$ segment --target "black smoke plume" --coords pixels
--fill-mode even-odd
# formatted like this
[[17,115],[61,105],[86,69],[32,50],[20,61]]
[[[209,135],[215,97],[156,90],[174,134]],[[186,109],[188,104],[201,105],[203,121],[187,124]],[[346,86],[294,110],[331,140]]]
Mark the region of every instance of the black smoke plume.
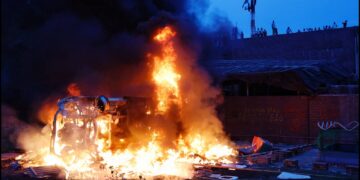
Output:
[[[205,50],[203,44],[209,44],[209,38],[215,35],[199,30],[199,20],[195,14],[188,11],[190,7],[198,6],[198,11],[206,11],[208,4],[207,0],[196,4],[192,1],[156,0],[53,0],[2,0],[2,7],[1,92],[2,104],[17,110],[19,119],[31,123],[38,122],[36,114],[42,103],[50,97],[54,99],[66,96],[66,88],[70,83],[75,83],[80,87],[82,95],[96,95],[121,96],[126,95],[133,96],[148,96],[152,91],[147,78],[147,52],[156,50],[151,41],[151,37],[157,28],[169,24],[177,29],[179,38],[183,44],[199,53],[199,58]],[[227,21],[220,20],[223,26],[228,26]]]

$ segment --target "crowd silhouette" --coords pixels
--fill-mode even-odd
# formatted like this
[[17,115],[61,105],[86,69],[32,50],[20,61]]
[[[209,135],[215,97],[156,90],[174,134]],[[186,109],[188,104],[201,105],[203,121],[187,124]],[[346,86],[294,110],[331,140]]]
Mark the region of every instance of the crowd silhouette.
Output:
[[[288,34],[296,33],[309,32],[325,30],[335,29],[339,28],[336,22],[332,22],[334,23],[331,25],[326,25],[321,28],[321,27],[308,28],[298,29],[298,30],[293,32],[291,28],[288,26],[286,29],[285,33]],[[256,31],[251,34],[251,37],[264,37],[268,36],[267,30],[264,28],[257,28]],[[244,39],[244,35],[243,31],[241,31],[239,32],[237,27],[234,27],[232,33],[233,40],[234,39]],[[271,25],[272,31],[272,35],[278,35],[278,29],[276,25],[274,20],[273,20]],[[347,28],[347,20],[344,20],[342,23],[342,28]]]

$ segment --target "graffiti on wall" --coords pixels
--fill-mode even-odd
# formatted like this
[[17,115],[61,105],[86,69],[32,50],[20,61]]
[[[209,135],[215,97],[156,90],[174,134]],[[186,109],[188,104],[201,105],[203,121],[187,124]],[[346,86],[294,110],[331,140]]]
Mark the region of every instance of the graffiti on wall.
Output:
[[268,122],[283,122],[284,120],[284,118],[280,109],[279,108],[269,107],[257,107],[253,108],[246,108],[239,110],[231,112],[231,118],[235,118],[240,120],[241,121],[250,121],[254,122],[258,121],[262,121],[266,120]]

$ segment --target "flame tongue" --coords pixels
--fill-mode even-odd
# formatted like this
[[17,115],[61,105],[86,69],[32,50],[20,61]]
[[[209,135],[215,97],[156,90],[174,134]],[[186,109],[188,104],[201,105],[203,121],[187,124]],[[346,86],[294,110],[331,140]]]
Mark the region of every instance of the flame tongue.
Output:
[[156,36],[155,34],[154,40],[161,43],[162,54],[160,57],[155,55],[154,59],[153,80],[155,81],[156,87],[156,94],[158,103],[157,110],[161,113],[166,112],[171,104],[173,103],[179,106],[181,102],[179,88],[178,84],[181,77],[181,75],[176,72],[175,67],[176,69],[175,62],[177,57],[174,49],[172,39],[176,36],[176,32],[171,29],[171,28],[167,26],[161,30]]
[[159,33],[158,33],[154,36],[154,40],[160,42],[165,42],[171,40],[176,34],[176,32],[169,26],[165,26],[164,28],[160,29]]

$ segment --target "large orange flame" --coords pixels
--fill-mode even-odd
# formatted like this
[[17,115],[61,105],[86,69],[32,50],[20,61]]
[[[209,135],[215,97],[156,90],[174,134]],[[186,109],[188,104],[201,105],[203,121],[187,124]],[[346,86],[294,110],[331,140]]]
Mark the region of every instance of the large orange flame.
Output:
[[162,29],[154,36],[154,40],[161,43],[162,52],[161,56],[155,56],[154,61],[153,78],[155,82],[156,86],[156,92],[158,103],[157,110],[160,112],[164,112],[168,110],[169,106],[173,103],[180,106],[181,101],[179,89],[179,85],[178,85],[181,75],[176,72],[176,68],[175,63],[177,57],[174,49],[172,40],[176,33],[171,27],[167,26]]
[[[116,139],[111,137],[113,120],[111,115],[96,116],[96,132],[91,130],[92,125],[88,124],[89,120],[82,116],[78,108],[76,118],[69,123],[57,122],[57,134],[67,134],[66,141],[61,141],[59,137],[55,137],[55,154],[49,152],[48,142],[43,143],[44,147],[33,150],[43,158],[29,161],[26,166],[49,165],[57,165],[66,169],[67,177],[78,179],[111,179],[136,178],[140,176],[150,179],[156,176],[174,176],[182,178],[191,178],[194,174],[193,164],[233,163],[232,157],[238,155],[234,147],[223,133],[221,123],[213,113],[212,108],[201,104],[201,91],[192,90],[191,97],[181,92],[181,76],[177,66],[181,64],[175,46],[176,31],[169,26],[165,26],[152,38],[161,47],[161,54],[152,57],[153,62],[152,79],[155,85],[156,107],[158,115],[168,118],[166,114],[174,104],[178,110],[186,110],[182,104],[192,102],[193,106],[187,105],[186,113],[191,115],[183,116],[189,118],[180,120],[188,128],[172,139],[159,128],[149,126],[142,131],[143,135],[140,143],[136,140],[120,138]],[[95,143],[91,147],[81,146],[83,141],[75,139],[82,135],[80,131],[84,131],[96,138]],[[80,95],[80,91],[75,84],[69,86],[70,95]],[[111,143],[130,144],[126,148],[110,149]],[[164,138],[173,141],[171,146],[163,146]],[[18,159],[29,159],[29,153],[18,157]],[[190,79],[194,78],[194,75],[182,74]],[[85,109],[95,109],[86,105]],[[24,142],[32,143],[33,139]],[[149,115],[154,115],[150,112],[145,113]],[[71,147],[82,147],[75,149]],[[171,131],[176,131],[174,127]]]

